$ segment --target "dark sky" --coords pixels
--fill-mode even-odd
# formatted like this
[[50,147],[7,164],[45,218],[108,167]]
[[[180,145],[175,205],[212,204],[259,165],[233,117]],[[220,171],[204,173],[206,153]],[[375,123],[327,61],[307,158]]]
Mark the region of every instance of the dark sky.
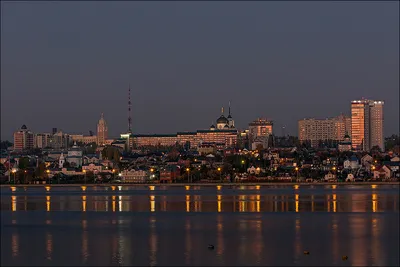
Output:
[[286,125],[286,133],[297,134],[297,120],[306,117],[329,117],[350,112],[350,101],[362,97],[385,100],[385,135],[398,132],[399,110],[399,2],[249,2],[85,2],[72,1],[68,2],[35,2],[15,3],[1,2],[2,13],[1,52],[1,139],[8,139],[23,123],[36,132],[50,132],[52,127],[58,127],[67,132],[76,133],[95,130],[97,121],[103,111],[112,137],[127,130],[127,87],[131,84],[133,99],[133,132],[138,133],[170,133],[208,128],[220,114],[220,109],[231,101],[233,117],[241,128],[257,117],[267,117],[275,121],[275,134],[281,134],[281,126]]

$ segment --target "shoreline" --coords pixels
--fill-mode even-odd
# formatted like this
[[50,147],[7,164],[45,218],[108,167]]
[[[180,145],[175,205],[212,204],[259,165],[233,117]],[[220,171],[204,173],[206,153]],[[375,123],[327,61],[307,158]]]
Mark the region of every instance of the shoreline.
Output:
[[145,187],[153,186],[158,187],[167,186],[165,187],[199,186],[209,187],[216,186],[266,186],[264,187],[273,186],[319,186],[334,185],[338,186],[359,185],[395,185],[399,186],[400,182],[329,182],[311,183],[301,182],[297,183],[293,182],[260,182],[258,183],[176,183],[154,184],[123,184],[119,183],[107,184],[15,184],[17,185],[9,184],[1,184],[0,186],[1,188],[14,187],[83,187],[81,186],[90,187],[110,187],[114,186]]

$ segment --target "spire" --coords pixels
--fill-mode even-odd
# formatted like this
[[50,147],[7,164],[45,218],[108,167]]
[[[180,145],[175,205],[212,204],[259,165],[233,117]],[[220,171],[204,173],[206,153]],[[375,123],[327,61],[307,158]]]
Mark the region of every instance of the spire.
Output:
[[221,111],[221,115],[224,115],[224,108],[222,106]]
[[231,104],[229,100],[229,111],[228,109],[229,113],[228,115],[230,116],[231,114]]
[[131,133],[131,97],[130,99],[131,93],[130,85],[129,83],[128,96],[128,133]]
[[102,111],[101,115],[101,119],[104,119],[104,113]]

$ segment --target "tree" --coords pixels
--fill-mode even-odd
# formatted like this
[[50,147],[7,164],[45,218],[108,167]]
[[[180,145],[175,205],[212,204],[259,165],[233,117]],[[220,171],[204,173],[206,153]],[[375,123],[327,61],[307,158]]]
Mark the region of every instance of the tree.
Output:
[[117,162],[121,161],[120,160],[121,155],[118,149],[114,148],[113,157],[113,161]]
[[10,142],[6,140],[7,141],[1,141],[0,145],[0,149],[4,149],[5,150],[9,147],[13,146],[13,143]]
[[36,177],[43,178],[45,176],[46,172],[46,168],[45,163],[41,162],[40,164],[39,162],[37,169],[36,167],[35,173]]
[[27,157],[22,157],[19,159],[18,168],[22,170],[26,169],[29,165],[29,158]]

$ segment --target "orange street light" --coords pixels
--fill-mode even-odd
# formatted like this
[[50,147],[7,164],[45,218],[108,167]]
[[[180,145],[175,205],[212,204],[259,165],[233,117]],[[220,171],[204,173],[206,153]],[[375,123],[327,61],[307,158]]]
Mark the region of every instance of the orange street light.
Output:
[[221,171],[221,168],[219,166],[217,170],[220,171]]
[[334,172],[336,169],[335,165],[332,169]]
[[154,169],[152,168],[149,170],[152,172],[154,172]]
[[46,170],[47,173],[50,173],[50,170]]
[[300,169],[297,167],[295,167],[295,170],[298,171]]

